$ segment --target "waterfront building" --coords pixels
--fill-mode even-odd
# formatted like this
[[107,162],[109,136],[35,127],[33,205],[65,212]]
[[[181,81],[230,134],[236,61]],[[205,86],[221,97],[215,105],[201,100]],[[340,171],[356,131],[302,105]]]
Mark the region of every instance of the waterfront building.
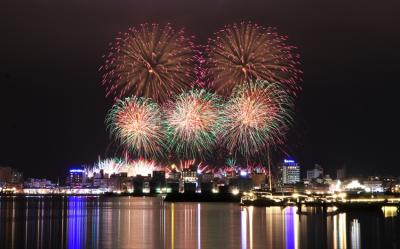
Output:
[[80,168],[73,168],[69,170],[69,174],[68,181],[71,188],[80,187],[82,187],[84,182],[84,170]]
[[383,184],[381,180],[377,179],[370,179],[365,181],[364,180],[363,185],[364,185],[367,192],[384,192]]
[[229,183],[229,187],[238,189],[241,192],[250,191],[254,186],[253,180],[251,178],[245,177],[237,177],[235,178],[231,178]]
[[257,174],[252,174],[251,178],[253,183],[253,186],[256,188],[261,189],[264,184],[265,186],[266,182],[266,174],[262,173],[255,173]]
[[285,159],[281,165],[280,166],[281,170],[280,170],[282,175],[281,176],[281,182],[284,184],[294,184],[298,182],[300,182],[300,165],[293,160]]
[[165,175],[165,171],[153,171],[152,176],[152,180],[153,182],[161,185],[165,185],[166,178]]
[[28,180],[24,182],[24,188],[33,189],[43,189],[54,188],[55,186],[55,184],[51,182],[51,181],[44,178],[42,179],[32,178],[28,178]]
[[169,182],[178,182],[181,176],[181,173],[176,171],[173,171],[168,173],[168,178],[167,178]]
[[152,193],[157,192],[159,193],[164,191],[162,191],[165,187],[166,189],[166,182],[165,171],[153,171],[152,176],[152,178],[150,182],[150,187]]
[[6,183],[10,181],[12,173],[12,168],[10,167],[0,167],[0,186],[2,186],[6,184]]
[[336,178],[339,180],[345,180],[347,176],[347,171],[345,165],[344,167],[337,169],[336,174]]
[[203,173],[199,176],[199,180],[202,184],[205,183],[212,183],[214,179],[214,174],[212,173]]
[[308,170],[307,171],[307,180],[311,180],[323,177],[324,172],[322,167],[318,164],[315,164],[314,169]]
[[182,172],[182,178],[185,183],[190,183],[197,182],[198,178],[197,175],[197,171],[193,169],[184,169]]
[[396,193],[400,193],[400,184],[396,184],[391,187],[391,192]]

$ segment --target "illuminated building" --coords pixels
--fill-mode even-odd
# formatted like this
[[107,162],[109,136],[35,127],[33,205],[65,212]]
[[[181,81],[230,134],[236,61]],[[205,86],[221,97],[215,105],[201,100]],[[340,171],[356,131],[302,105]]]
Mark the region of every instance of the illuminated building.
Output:
[[283,163],[282,165],[281,163],[281,169],[282,177],[281,179],[283,184],[294,184],[298,182],[300,182],[300,165],[293,160],[291,160],[285,159]]
[[203,183],[211,183],[214,179],[214,174],[212,173],[202,173],[199,177],[200,182]]
[[395,184],[397,185],[394,185],[391,189],[392,192],[395,193],[400,193],[400,184]]
[[344,180],[346,177],[346,167],[342,167],[344,168],[337,169],[336,174],[336,178],[340,180]]
[[29,178],[25,183],[24,181],[24,188],[33,189],[46,189],[55,187],[55,183],[54,185],[50,180],[44,179]]
[[181,173],[176,171],[171,171],[173,172],[169,172],[168,175],[168,181],[173,182],[178,182],[181,176]]
[[152,192],[162,192],[156,190],[161,190],[166,187],[166,184],[165,171],[153,171],[152,174],[152,178],[150,182],[151,193]]
[[314,169],[308,170],[307,171],[307,180],[310,180],[322,177],[324,173],[323,169],[320,165],[316,164],[315,163]]
[[198,178],[197,177],[197,172],[196,170],[188,169],[184,169],[182,172],[182,178],[185,183],[190,183],[197,182]]
[[152,176],[152,180],[157,183],[159,183],[163,185],[165,184],[165,179],[166,181],[165,175],[165,171],[153,171]]
[[70,187],[74,188],[75,187],[82,187],[84,178],[84,170],[79,168],[73,168],[69,170],[69,183]]
[[266,175],[262,173],[258,173],[260,174],[252,174],[251,178],[254,186],[256,188],[260,188],[265,185],[266,181]]
[[4,185],[8,182],[10,181],[12,173],[12,168],[10,167],[0,167],[0,185]]
[[363,182],[363,183],[365,187],[367,192],[384,192],[384,190],[383,186],[382,181],[374,179],[370,179]]

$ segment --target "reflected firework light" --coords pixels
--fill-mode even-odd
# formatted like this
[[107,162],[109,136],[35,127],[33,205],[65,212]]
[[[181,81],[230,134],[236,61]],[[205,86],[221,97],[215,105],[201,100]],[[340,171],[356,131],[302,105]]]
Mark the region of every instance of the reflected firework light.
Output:
[[212,79],[212,87],[219,93],[228,96],[230,95],[235,85],[256,80],[265,80],[271,82],[277,82],[282,84],[295,95],[300,89],[298,84],[301,80],[302,71],[298,69],[300,64],[299,59],[299,55],[295,53],[295,47],[286,44],[287,37],[279,35],[274,28],[267,28],[248,22],[243,22],[239,24],[227,25],[221,30],[215,33],[215,38],[209,40],[208,45],[206,49],[208,65],[208,72]]
[[235,155],[239,153],[246,158],[256,156],[270,148],[282,143],[285,138],[286,133],[292,120],[291,113],[293,106],[293,101],[289,94],[284,90],[280,84],[263,81],[258,81],[260,80],[236,86],[232,95],[226,104],[223,113],[223,121],[221,127],[221,136],[223,143],[231,154]]
[[184,158],[202,158],[212,153],[215,146],[218,133],[218,129],[220,125],[220,117],[221,101],[216,95],[203,90],[194,89],[188,92],[183,93],[177,96],[174,100],[169,102],[166,113],[167,123],[167,132],[169,145],[171,149]]
[[146,158],[151,157],[153,158],[162,156],[162,153],[165,148],[164,142],[165,130],[164,122],[160,111],[158,105],[147,98],[141,98],[133,97],[117,101],[109,112],[107,116],[106,122],[112,136],[123,145],[131,151],[133,155]]
[[199,62],[203,61],[200,53],[197,48],[193,43],[194,37],[187,37],[183,29],[174,30],[169,23],[163,27],[157,24],[146,24],[141,25],[137,28],[130,28],[128,32],[121,34],[110,46],[109,52],[105,56],[105,63],[99,70],[104,72],[102,78],[102,82],[107,88],[107,96],[112,95],[119,98],[128,97],[134,95],[140,97],[148,97],[160,102],[164,101],[173,95],[181,92],[198,83],[199,77],[203,77],[204,74],[199,66]]

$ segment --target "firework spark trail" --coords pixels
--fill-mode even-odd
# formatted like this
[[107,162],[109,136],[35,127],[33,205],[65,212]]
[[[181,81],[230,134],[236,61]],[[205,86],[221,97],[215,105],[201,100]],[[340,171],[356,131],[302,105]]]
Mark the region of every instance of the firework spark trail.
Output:
[[186,37],[183,29],[176,31],[168,24],[162,28],[157,24],[143,24],[138,28],[130,28],[128,32],[121,34],[110,46],[109,53],[105,56],[105,63],[99,70],[104,71],[102,82],[107,88],[107,96],[112,95],[120,98],[127,97],[134,95],[140,97],[142,96],[151,98],[159,102],[163,102],[171,96],[175,94],[179,93],[197,83],[198,79],[202,74],[199,64],[202,60],[201,55],[197,48],[193,42],[194,37]]
[[113,174],[121,173],[124,169],[124,165],[122,160],[118,159],[106,159],[104,160],[100,160],[93,166],[85,167],[85,169],[86,175],[90,178],[94,176],[94,174],[100,174],[101,171],[109,176]]
[[156,165],[155,161],[149,160],[140,159],[132,161],[126,161],[116,158],[118,159],[108,159],[100,160],[92,166],[85,167],[85,171],[86,175],[90,178],[96,174],[100,174],[101,170],[106,175],[110,176],[122,173],[127,173],[127,176],[130,177],[140,175],[145,176],[152,175],[153,171],[158,170],[163,170],[162,167]]
[[172,164],[168,165],[165,169],[168,174],[174,171],[179,172],[189,169],[192,167],[196,168],[196,170],[198,174],[211,173],[213,172],[213,168],[209,165],[206,164],[202,162],[197,163],[195,159],[190,159],[192,160],[180,160],[178,165],[174,164]]
[[155,161],[151,160],[147,160],[139,159],[127,164],[127,169],[128,177],[133,176],[142,175],[140,176],[145,176],[152,175],[154,171],[158,171],[163,170],[162,167],[156,165]]
[[170,101],[166,112],[168,131],[168,141],[172,150],[185,158],[202,158],[207,155],[211,154],[212,150],[214,149],[220,123],[220,113],[221,101],[215,94],[209,93],[204,90],[196,90],[196,89],[181,94],[172,101]]
[[109,112],[106,121],[108,125],[111,135],[123,145],[130,149],[134,155],[146,158],[151,157],[157,157],[162,156],[162,153],[165,148],[164,141],[165,136],[164,123],[158,105],[147,98],[141,98],[134,97],[117,101]]
[[209,39],[208,45],[206,50],[208,63],[208,71],[214,81],[213,86],[217,93],[223,94],[229,96],[235,85],[260,79],[283,84],[291,93],[296,94],[300,89],[298,84],[301,79],[302,72],[298,68],[300,64],[298,54],[294,53],[295,47],[286,44],[287,37],[282,36],[277,33],[274,28],[265,28],[249,22],[243,22],[239,24],[228,25],[223,29],[215,33],[215,39]]
[[221,129],[221,137],[224,144],[230,153],[235,155],[239,153],[247,158],[259,155],[262,152],[283,142],[287,130],[291,122],[291,113],[293,102],[289,94],[282,88],[280,84],[273,83],[269,83],[265,81],[256,81],[236,86],[232,95],[224,108]]

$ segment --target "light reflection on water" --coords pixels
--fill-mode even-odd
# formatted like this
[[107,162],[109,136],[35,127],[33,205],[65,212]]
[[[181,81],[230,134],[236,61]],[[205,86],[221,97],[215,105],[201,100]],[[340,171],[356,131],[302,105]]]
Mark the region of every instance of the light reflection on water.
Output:
[[172,248],[195,248],[199,249],[224,248],[250,249],[263,248],[285,248],[289,249],[308,248],[400,248],[399,238],[400,223],[397,209],[386,206],[382,213],[342,213],[331,216],[324,215],[316,208],[307,208],[308,215],[298,215],[296,207],[269,207],[265,208],[255,207],[241,207],[237,204],[219,203],[163,203],[159,198],[139,198],[125,197],[113,198],[83,197],[53,198],[48,197],[22,198],[0,197],[0,248],[60,248],[64,249],[99,248]]

